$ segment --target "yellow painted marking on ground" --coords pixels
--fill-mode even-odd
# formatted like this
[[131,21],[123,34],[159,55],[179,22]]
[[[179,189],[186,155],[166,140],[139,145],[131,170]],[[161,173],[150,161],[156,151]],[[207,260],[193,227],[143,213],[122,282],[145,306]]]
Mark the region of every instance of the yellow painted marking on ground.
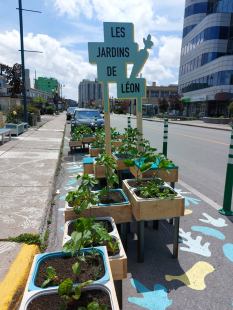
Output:
[[193,211],[189,209],[185,209],[184,215],[190,215],[194,212]]
[[204,290],[206,287],[205,282],[205,278],[208,274],[212,273],[215,269],[212,265],[208,263],[203,261],[199,261],[190,269],[185,273],[179,276],[167,275],[165,277],[166,281],[168,281],[177,280],[182,282],[188,287],[194,290]]
[[181,134],[176,134],[179,135],[186,137],[192,138],[198,140],[206,141],[212,143],[219,144],[227,146],[229,146],[229,144],[225,143],[215,140],[208,139],[202,138],[196,136]]
[[10,268],[5,277],[0,283],[0,310],[11,310],[9,307],[15,294],[21,289],[23,290],[26,284],[29,273],[33,259],[35,254],[39,253],[39,248],[35,245],[22,245],[21,249],[16,258],[11,265]]

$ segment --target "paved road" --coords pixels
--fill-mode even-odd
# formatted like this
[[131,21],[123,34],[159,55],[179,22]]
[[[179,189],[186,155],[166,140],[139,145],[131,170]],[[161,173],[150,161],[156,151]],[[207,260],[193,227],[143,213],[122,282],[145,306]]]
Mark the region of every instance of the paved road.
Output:
[[[169,124],[168,149],[168,157],[174,161],[179,166],[180,170],[179,176],[182,181],[191,186],[220,205],[222,205],[225,181],[227,162],[231,132],[217,130],[171,124]],[[157,147],[158,151],[162,151],[163,127],[163,123],[143,121],[144,135],[150,141],[152,146]],[[125,116],[112,114],[111,117],[111,126],[122,130],[127,124],[127,120]],[[133,120],[131,125],[135,126],[135,121]]]

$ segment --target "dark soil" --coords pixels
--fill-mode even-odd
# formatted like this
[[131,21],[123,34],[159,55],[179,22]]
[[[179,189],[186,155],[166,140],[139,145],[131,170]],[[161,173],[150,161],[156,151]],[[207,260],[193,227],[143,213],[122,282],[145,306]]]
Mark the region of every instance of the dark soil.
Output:
[[117,157],[115,158],[120,159],[128,159],[132,157],[131,155],[124,154],[118,153],[114,155]]
[[[75,301],[67,307],[67,310],[77,310],[79,306],[80,307],[87,307],[87,306],[90,302],[95,301],[99,303],[99,305],[107,305],[109,310],[112,309],[111,306],[111,302],[108,294],[102,290],[98,289],[99,290],[84,291],[78,301]],[[58,294],[52,294],[50,295],[46,295],[38,297],[35,300],[31,301],[27,308],[27,310],[46,310],[44,309],[53,310],[60,310],[63,303],[62,299],[60,298]]]
[[100,197],[100,203],[103,204],[120,203],[125,202],[125,198],[123,196],[121,192],[115,191],[110,191],[108,195],[104,195]]
[[147,180],[141,180],[137,181],[136,179],[134,180],[133,180],[129,182],[128,183],[130,187],[140,187],[144,186],[143,187],[147,186],[148,183],[152,181],[150,180],[151,181]]
[[[113,231],[113,228],[110,221],[106,220],[95,220],[96,223],[100,223],[108,232],[109,233]],[[74,222],[72,222],[68,227],[68,235],[71,236],[72,232],[73,232],[75,227]]]
[[[49,258],[41,262],[37,274],[35,283],[39,288],[46,279],[46,268],[51,266],[55,269],[58,278],[57,283],[53,283],[47,286],[52,286],[57,285],[61,282],[67,278],[70,278],[77,283],[80,283],[89,280],[95,281],[103,277],[105,272],[104,265],[102,258],[99,254],[94,255],[85,255],[85,261],[79,260],[75,257],[59,257]],[[79,276],[74,275],[72,269],[72,265],[78,261],[80,262],[81,271]]]

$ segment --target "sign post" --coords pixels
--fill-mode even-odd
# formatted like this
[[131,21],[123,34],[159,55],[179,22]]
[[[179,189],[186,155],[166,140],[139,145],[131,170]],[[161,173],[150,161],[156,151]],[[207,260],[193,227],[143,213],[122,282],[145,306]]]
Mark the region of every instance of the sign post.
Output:
[[224,195],[223,208],[219,210],[219,213],[223,215],[230,216],[232,216],[233,215],[233,211],[231,210],[232,202],[233,181],[233,128],[232,126],[231,140],[229,153],[227,169],[226,175],[225,188]]
[[[137,126],[138,130],[142,135],[142,99],[146,94],[145,90],[146,86],[146,81],[142,78],[137,78],[149,56],[147,49],[150,49],[153,45],[150,35],[143,39],[144,45],[144,49],[139,50],[138,44],[134,42],[134,25],[131,23],[118,23],[104,22],[104,42],[88,42],[89,63],[97,64],[97,69],[98,81],[103,84],[104,111],[105,123],[105,145],[107,154],[111,155],[111,140],[110,119],[109,94],[108,83],[117,83],[117,97],[124,99],[137,99]],[[127,64],[134,64],[129,79],[127,76]]]

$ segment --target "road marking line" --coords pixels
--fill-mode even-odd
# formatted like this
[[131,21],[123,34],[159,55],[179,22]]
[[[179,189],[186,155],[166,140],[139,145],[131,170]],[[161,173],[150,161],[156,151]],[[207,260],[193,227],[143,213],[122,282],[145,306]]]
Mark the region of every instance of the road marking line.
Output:
[[35,254],[39,253],[39,248],[35,245],[23,245],[20,250],[16,258],[11,265],[8,272],[4,278],[0,283],[0,310],[10,310],[10,306],[15,295],[21,291],[23,292],[29,273],[33,259]]
[[201,193],[197,190],[192,187],[184,182],[180,180],[177,182],[182,186],[186,188],[186,189],[194,194],[202,200],[208,204],[215,209],[218,210],[222,208],[223,207],[219,205],[215,202],[203,194]]
[[214,140],[206,139],[193,136],[182,134],[177,134],[173,132],[173,134],[174,134],[186,137],[193,138],[193,139],[206,141],[212,143],[219,144],[227,146],[230,146],[228,145],[230,144],[221,142]]

